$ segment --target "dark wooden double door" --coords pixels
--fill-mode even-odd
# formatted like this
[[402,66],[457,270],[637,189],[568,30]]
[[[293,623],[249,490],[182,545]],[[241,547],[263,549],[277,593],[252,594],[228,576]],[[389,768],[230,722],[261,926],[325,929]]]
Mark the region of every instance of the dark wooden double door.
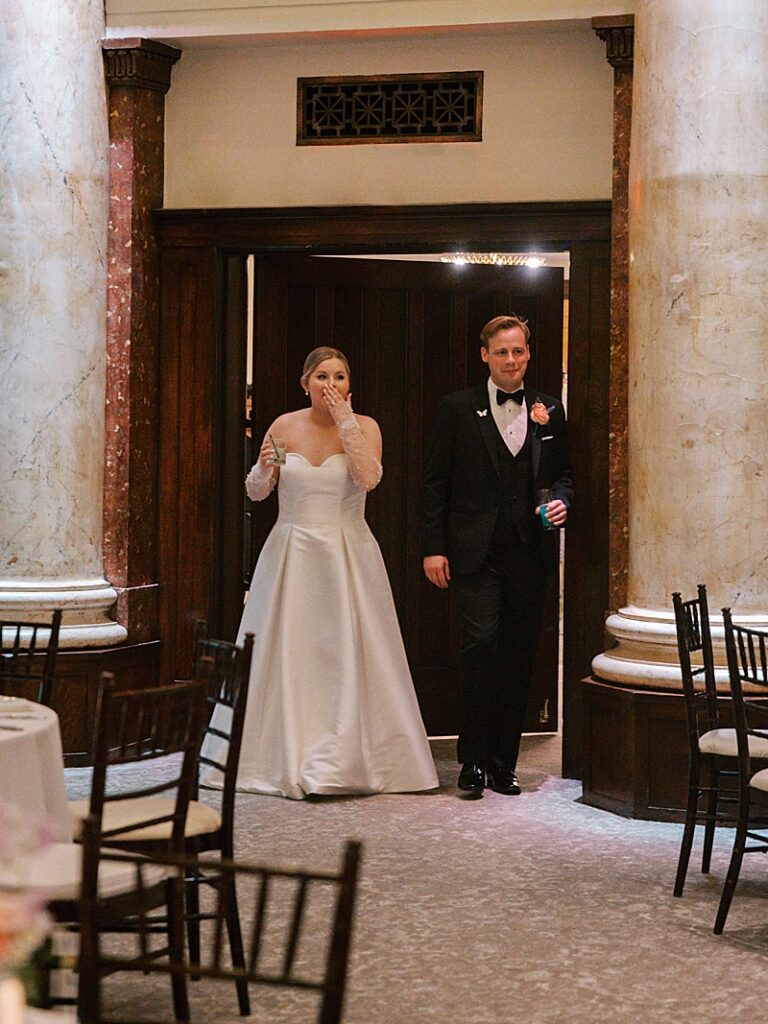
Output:
[[[347,353],[352,369],[353,406],[378,420],[384,440],[384,478],[367,502],[367,517],[384,555],[423,717],[430,735],[455,734],[458,726],[457,662],[462,630],[448,595],[429,585],[422,575],[419,542],[419,499],[422,469],[436,402],[444,394],[485,380],[488,371],[480,358],[478,332],[492,316],[514,312],[528,319],[532,335],[532,358],[525,381],[559,397],[562,389],[563,277],[562,269],[455,265],[425,262],[288,256],[262,256],[255,258],[252,437],[246,438],[241,416],[224,417],[223,451],[243,453],[224,462],[230,472],[253,461],[265,429],[280,412],[301,407],[306,400],[299,383],[304,356],[316,345],[330,344]],[[277,514],[275,497],[248,509],[244,506],[240,481],[222,480],[221,524],[226,550],[242,552],[243,573],[223,572],[219,578],[223,633],[235,633],[248,573]],[[527,726],[528,731],[557,729],[558,607],[557,573],[553,573]],[[245,394],[245,362],[229,356],[228,387]],[[230,305],[245,300],[242,286],[230,292],[229,324],[242,322]],[[243,330],[233,330],[233,348],[243,350]]]

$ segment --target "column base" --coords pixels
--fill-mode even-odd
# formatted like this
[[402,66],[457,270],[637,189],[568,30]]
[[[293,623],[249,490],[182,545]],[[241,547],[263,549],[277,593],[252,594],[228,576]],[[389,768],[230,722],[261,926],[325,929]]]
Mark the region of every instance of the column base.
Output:
[[[616,640],[615,646],[596,656],[591,663],[595,676],[601,680],[640,689],[681,691],[682,687],[674,616],[671,608],[658,610],[629,606],[608,617],[605,630]],[[718,688],[729,693],[729,685],[724,640],[724,629],[720,609],[710,608],[710,627]],[[744,615],[734,611],[734,623],[758,629],[768,629],[768,617],[765,613]]]
[[34,622],[49,619],[53,610],[59,608],[64,611],[59,643],[60,649],[109,646],[125,641],[127,630],[110,617],[110,612],[117,600],[117,592],[106,580],[99,578],[86,579],[48,580],[0,580],[0,618]]
[[640,689],[604,682],[588,677],[582,681],[584,742],[583,803],[633,819],[683,822],[687,797],[688,753],[684,698],[682,692]]

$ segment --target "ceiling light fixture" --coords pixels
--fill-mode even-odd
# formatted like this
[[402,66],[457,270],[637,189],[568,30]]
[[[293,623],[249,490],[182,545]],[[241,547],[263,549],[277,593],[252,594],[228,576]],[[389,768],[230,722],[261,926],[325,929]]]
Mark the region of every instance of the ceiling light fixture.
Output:
[[535,268],[548,265],[546,258],[530,254],[525,254],[465,252],[458,252],[440,256],[441,262],[459,265],[468,265],[524,266]]

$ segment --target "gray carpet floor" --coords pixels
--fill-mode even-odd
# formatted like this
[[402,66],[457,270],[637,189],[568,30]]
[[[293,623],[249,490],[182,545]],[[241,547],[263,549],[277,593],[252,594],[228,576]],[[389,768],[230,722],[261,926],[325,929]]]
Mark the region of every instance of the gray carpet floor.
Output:
[[[683,899],[671,897],[681,831],[680,825],[631,821],[582,805],[580,783],[559,778],[559,741],[554,737],[525,739],[519,772],[525,792],[517,798],[487,792],[481,801],[464,801],[455,796],[456,765],[448,756],[437,761],[441,785],[439,793],[293,801],[245,794],[238,795],[237,855],[240,859],[335,868],[346,837],[357,838],[365,844],[344,1024],[594,1024],[598,1022],[717,1022],[743,1015],[760,1018],[768,999],[768,864],[763,857],[747,857],[724,936],[713,936],[712,928],[733,834],[722,829],[716,839],[712,875],[704,877],[693,863]],[[167,980],[122,975],[107,979],[107,1009],[119,1016],[161,1020],[170,1007]],[[304,998],[260,988],[253,991],[255,1024],[293,1024],[315,1020],[316,1007]],[[206,1024],[229,1024],[240,1019],[230,985],[199,982],[192,985],[193,1019]],[[86,795],[89,772],[81,769],[67,772],[71,797]],[[218,795],[207,791],[202,798],[215,803]]]

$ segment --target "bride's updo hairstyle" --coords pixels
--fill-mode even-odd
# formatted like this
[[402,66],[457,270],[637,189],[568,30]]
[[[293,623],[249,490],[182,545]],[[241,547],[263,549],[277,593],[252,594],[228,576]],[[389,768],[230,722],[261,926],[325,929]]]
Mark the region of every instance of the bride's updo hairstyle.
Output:
[[308,378],[317,366],[324,361],[331,359],[339,359],[344,365],[348,376],[351,380],[351,375],[348,361],[344,353],[337,349],[324,346],[316,348],[309,353],[304,362],[301,380],[302,386],[306,386]]

